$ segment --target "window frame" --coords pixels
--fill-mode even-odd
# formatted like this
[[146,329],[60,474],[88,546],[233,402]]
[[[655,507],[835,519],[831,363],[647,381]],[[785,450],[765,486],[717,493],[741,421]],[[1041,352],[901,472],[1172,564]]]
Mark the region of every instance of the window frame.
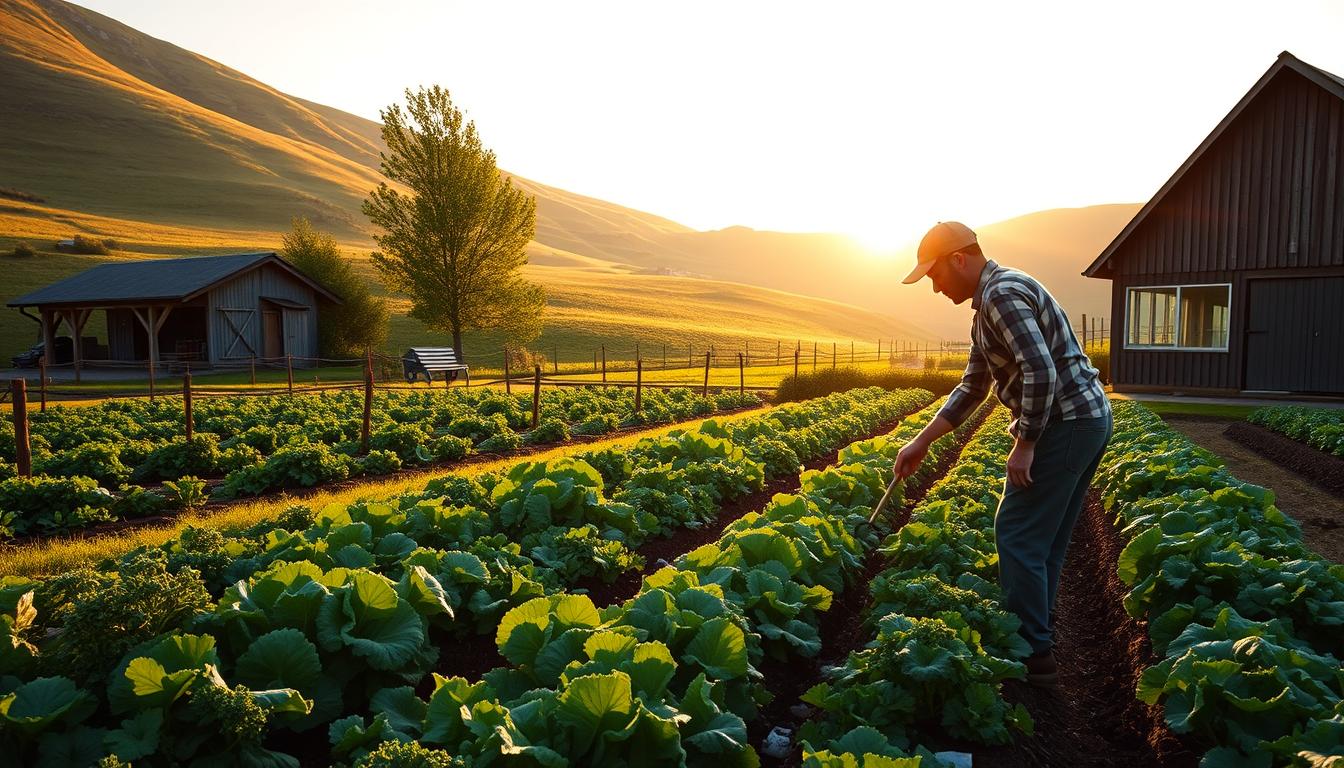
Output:
[[[1232,330],[1232,282],[1217,282],[1214,283],[1137,285],[1126,287],[1123,338],[1124,344],[1122,348],[1145,351],[1218,352],[1229,353]],[[1131,343],[1129,339],[1131,314],[1133,306],[1132,295],[1133,291],[1173,289],[1176,291],[1175,302],[1174,337],[1180,339],[1182,314],[1181,289],[1186,288],[1208,288],[1211,287],[1227,287],[1228,327],[1224,345],[1220,347],[1165,345]]]

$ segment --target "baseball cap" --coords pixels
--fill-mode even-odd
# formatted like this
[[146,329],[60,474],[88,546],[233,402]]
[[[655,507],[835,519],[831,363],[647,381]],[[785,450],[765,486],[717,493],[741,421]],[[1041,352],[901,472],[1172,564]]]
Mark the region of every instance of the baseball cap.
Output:
[[937,259],[949,254],[977,243],[977,237],[971,229],[959,222],[937,222],[926,234],[921,241],[917,253],[917,264],[907,277],[902,282],[906,284],[914,283],[924,277]]

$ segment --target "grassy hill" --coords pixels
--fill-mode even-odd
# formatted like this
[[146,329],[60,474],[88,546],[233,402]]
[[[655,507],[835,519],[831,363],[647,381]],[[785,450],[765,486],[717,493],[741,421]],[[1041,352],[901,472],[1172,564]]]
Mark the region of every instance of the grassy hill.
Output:
[[[306,216],[359,257],[371,248],[371,231],[358,206],[380,179],[377,167],[381,142],[377,123],[287,94],[223,65],[62,0],[0,0],[0,69],[4,74],[5,110],[0,115],[0,186],[41,202],[0,197],[0,251],[26,239],[40,248],[79,232],[117,239],[126,249],[122,257],[228,252],[275,247],[292,216]],[[968,311],[897,283],[912,257],[909,252],[879,256],[838,235],[761,232],[742,227],[700,233],[668,219],[513,176],[516,184],[537,198],[537,231],[528,272],[551,291],[543,347],[571,346],[573,355],[601,340],[644,338],[659,344],[687,336],[726,343],[732,338],[840,340],[891,337],[925,340],[963,336]],[[986,247],[1003,261],[1042,275],[1071,312],[1103,312],[1109,284],[1076,276],[1137,206],[1105,206],[1093,209],[1049,211],[981,228]],[[6,299],[92,262],[46,254],[30,265],[6,261]],[[0,322],[0,353],[28,346],[29,322],[8,311]],[[429,336],[418,324],[400,315],[394,322],[394,345]]]

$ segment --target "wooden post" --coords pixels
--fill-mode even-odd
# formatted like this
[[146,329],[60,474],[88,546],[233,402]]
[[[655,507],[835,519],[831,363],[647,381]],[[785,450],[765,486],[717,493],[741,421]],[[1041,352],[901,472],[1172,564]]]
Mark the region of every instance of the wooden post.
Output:
[[818,350],[817,342],[814,341],[814,344],[812,360],[812,370],[815,372],[817,368],[817,364]]
[[607,371],[606,358],[605,345],[602,345],[601,352],[601,379],[604,386],[607,382]]
[[366,360],[364,390],[364,400],[361,431],[361,454],[367,455],[370,448],[371,418],[371,411],[374,387],[373,371],[372,367],[371,354],[366,354]]
[[1087,326],[1087,316],[1084,312],[1081,317],[1082,317],[1079,339],[1081,342],[1084,349],[1086,349],[1087,341],[1087,336],[1086,332]]
[[832,369],[834,370],[837,366],[837,343],[833,341],[832,348]]
[[739,367],[739,394],[744,394],[745,389],[744,382],[744,354],[739,353],[738,357]]
[[851,352],[850,361],[853,365],[855,361],[855,344],[853,340],[851,342]]
[[292,355],[287,353],[286,357],[287,379],[287,387],[288,393],[291,397],[293,393],[293,378]]
[[26,396],[26,381],[20,377],[12,380],[11,385],[13,405],[12,411],[16,448],[16,463],[19,476],[26,477],[31,477],[32,473],[31,462],[31,451]]
[[702,397],[707,397],[708,391],[708,386],[710,371],[710,359],[711,353],[707,351],[705,357],[704,378],[704,382],[702,390]]
[[635,412],[642,412],[642,359],[637,358],[635,404]]
[[795,381],[799,376],[799,350],[795,348],[794,359],[794,375]]
[[553,373],[558,375],[558,345],[553,347]]
[[254,355],[250,357],[250,384],[255,387],[256,384],[256,357]]
[[186,439],[189,443],[193,438],[194,428],[194,422],[192,410],[192,396],[191,375],[188,370],[183,376],[183,398],[185,433]]
[[777,339],[776,365],[777,366],[781,364],[782,342]]
[[534,365],[534,385],[532,410],[531,429],[537,429],[539,422],[539,413],[541,382],[541,365]]
[[45,413],[46,401],[47,373],[46,374],[45,352],[43,357],[39,359],[40,391],[40,411]]
[[511,394],[510,371],[508,348],[504,347],[504,374],[506,394]]
[[148,362],[148,375],[149,397],[151,402],[155,402],[155,363],[151,356],[151,358]]

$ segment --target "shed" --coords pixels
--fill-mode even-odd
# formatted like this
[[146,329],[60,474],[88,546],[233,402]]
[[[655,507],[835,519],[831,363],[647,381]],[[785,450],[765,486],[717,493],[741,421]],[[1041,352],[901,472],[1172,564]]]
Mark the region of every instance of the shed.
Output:
[[[63,323],[81,343],[73,344],[73,360],[48,362],[103,363],[187,362],[204,367],[248,364],[252,360],[276,362],[293,355],[295,365],[308,365],[318,356],[317,331],[319,301],[340,303],[339,297],[271,252],[241,254],[104,263],[10,301],[7,306],[38,309],[45,349],[56,350],[55,338]],[[96,309],[106,312],[107,344],[101,345],[82,335],[89,317]]]
[[1112,281],[1111,377],[1117,391],[1159,391],[1232,395],[1293,394],[1344,396],[1344,109],[1344,80],[1284,52],[1082,274]]

